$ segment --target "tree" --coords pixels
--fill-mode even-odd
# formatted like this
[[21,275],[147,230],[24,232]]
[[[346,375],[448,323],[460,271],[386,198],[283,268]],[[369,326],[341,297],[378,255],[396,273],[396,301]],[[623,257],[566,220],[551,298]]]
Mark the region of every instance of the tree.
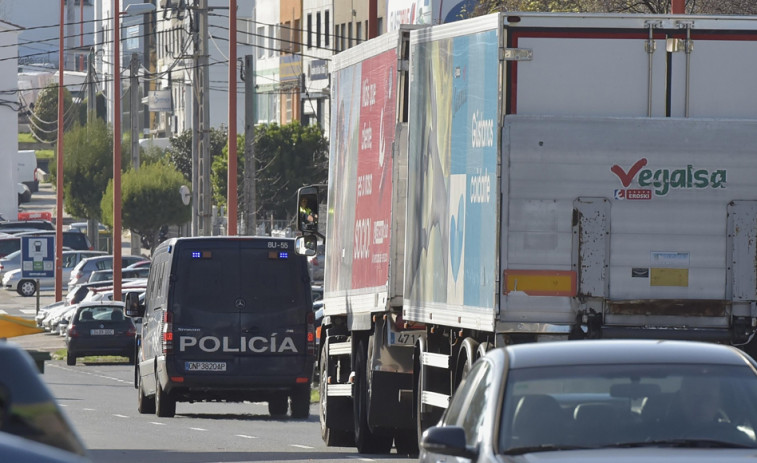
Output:
[[[99,118],[103,120],[107,120],[107,102],[105,97],[102,92],[97,92],[95,100],[95,110],[96,118]],[[87,112],[88,99],[86,97],[79,106],[78,115],[78,120],[81,125],[86,125],[88,117]]]
[[[286,125],[272,124],[263,124],[256,126],[255,134],[256,182],[256,216],[266,217],[272,214],[276,217],[293,217],[296,209],[295,198],[297,189],[305,184],[326,183],[328,175],[328,143],[321,129],[316,126],[302,126],[298,120]],[[212,178],[214,198],[217,204],[226,205],[227,191],[228,153],[225,149],[225,156],[215,159],[212,168]],[[244,205],[242,194],[244,167],[244,137],[239,135],[237,143],[238,167],[238,196],[239,211],[243,210]]]
[[[58,113],[58,83],[51,83],[44,88],[40,93],[34,106],[34,110],[30,117],[31,129],[33,136],[41,141],[48,143],[54,143],[57,139]],[[72,109],[74,105],[71,94],[64,86],[63,92],[64,106],[64,132],[71,127],[79,115]]]
[[[156,244],[159,231],[162,225],[180,225],[188,222],[191,218],[191,208],[183,204],[179,191],[181,186],[187,184],[182,174],[166,163],[157,162],[140,167],[139,171],[131,170],[124,173],[121,184],[122,212],[122,224],[124,228],[145,237],[152,252]],[[110,180],[101,203],[104,223],[112,227],[113,221],[113,184]]]
[[[64,203],[66,211],[73,216],[91,219],[99,219],[101,215],[101,201],[109,180],[113,175],[112,134],[106,123],[99,118],[86,126],[75,125],[73,129],[64,135],[64,176],[63,180],[64,188]],[[128,165],[128,157],[122,165]]]
[[[192,132],[188,130],[177,136],[170,139],[171,146],[168,151],[170,161],[185,177],[190,182],[192,178]],[[224,147],[227,143],[227,131],[223,126],[219,129],[211,128],[210,133],[210,149],[211,161],[217,157],[222,155]]]

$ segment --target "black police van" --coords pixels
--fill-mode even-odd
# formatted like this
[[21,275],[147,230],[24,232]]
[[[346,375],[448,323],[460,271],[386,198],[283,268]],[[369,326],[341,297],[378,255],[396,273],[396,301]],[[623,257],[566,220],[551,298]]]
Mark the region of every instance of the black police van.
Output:
[[127,297],[126,315],[143,318],[135,368],[135,386],[138,391],[138,410],[142,413],[155,413],[162,418],[174,416],[177,402],[210,401],[267,402],[271,416],[285,416],[291,404],[291,417],[306,419],[309,415],[311,381],[315,356],[314,319],[306,257],[294,253],[294,240],[282,237],[209,237],[173,238],[161,243],[154,252],[143,305],[136,297]]

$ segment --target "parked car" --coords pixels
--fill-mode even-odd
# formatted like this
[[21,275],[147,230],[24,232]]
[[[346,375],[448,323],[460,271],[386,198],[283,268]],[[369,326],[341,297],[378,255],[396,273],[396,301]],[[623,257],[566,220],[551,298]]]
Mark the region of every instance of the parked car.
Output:
[[[33,296],[37,290],[37,280],[41,289],[48,290],[55,288],[55,277],[26,279],[23,278],[21,269],[17,268],[8,272],[4,272],[2,280],[3,288],[10,290],[15,290],[21,295],[26,297]],[[107,253],[100,251],[89,251],[71,250],[62,252],[63,269],[61,279],[62,284],[66,284],[70,280],[70,275],[73,269],[80,261],[89,257],[107,255]]]
[[[113,255],[105,255],[103,256],[98,256],[85,259],[78,263],[71,273],[68,282],[68,290],[70,291],[78,284],[87,282],[91,273],[98,270],[108,270],[113,268]],[[143,261],[145,257],[139,256],[122,256],[122,268],[136,262]]]
[[[63,241],[62,246],[75,250],[92,250],[93,247],[85,234],[75,231],[63,231],[62,233]],[[28,232],[18,233],[14,236],[20,237],[29,236],[35,237],[50,236],[56,236],[56,231],[26,231]]]
[[[42,380],[35,362],[29,354],[13,342],[0,342],[0,436],[8,434],[18,436],[25,439],[63,450],[73,455],[87,456],[86,449],[81,439],[49,390]],[[0,461],[19,461],[0,450]],[[27,461],[48,461],[42,459]],[[29,447],[36,447],[30,442]]]
[[308,257],[308,267],[310,278],[312,282],[322,282],[324,277],[325,251],[325,244],[318,244],[316,250],[316,255]]
[[439,423],[424,432],[421,442],[420,462],[442,461],[447,457],[464,458],[474,462],[513,461],[621,461],[625,462],[672,461],[752,461],[757,447],[757,363],[741,350],[723,345],[684,341],[632,340],[578,340],[546,343],[518,344],[492,350],[474,364],[453,396]]
[[[124,280],[138,278],[147,278],[149,275],[149,267],[143,267],[139,268],[122,268],[122,279]],[[112,268],[107,270],[98,270],[91,273],[87,282],[108,281],[113,281],[113,272]]]
[[51,311],[65,305],[65,300],[61,300],[40,308],[37,312],[35,316],[35,322],[39,328],[43,328],[43,323],[45,319]]
[[55,226],[50,220],[39,220],[35,219],[33,220],[8,220],[0,222],[0,232],[9,233],[16,233],[16,230],[22,230],[26,231],[33,230],[40,230],[55,231]]
[[0,233],[0,258],[4,257],[12,253],[21,249],[21,239],[14,235],[6,233]]
[[0,277],[2,277],[4,273],[20,268],[21,264],[21,250],[12,252],[4,257],[0,258]]
[[17,183],[17,199],[19,204],[26,203],[31,201],[32,193],[29,187],[22,183]]
[[108,301],[106,302],[84,302],[79,305],[69,324],[66,340],[67,348],[67,365],[75,365],[77,358],[90,355],[115,355],[127,357],[130,363],[134,363],[136,329],[130,318],[124,316],[124,303],[119,301]]
[[124,267],[125,269],[144,268],[150,268],[151,262],[150,260],[141,260],[143,261],[136,262],[131,264],[126,267]]

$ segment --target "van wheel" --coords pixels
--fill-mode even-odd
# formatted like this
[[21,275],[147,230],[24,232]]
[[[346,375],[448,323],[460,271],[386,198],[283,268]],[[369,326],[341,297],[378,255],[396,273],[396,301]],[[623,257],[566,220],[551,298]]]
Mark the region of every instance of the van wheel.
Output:
[[176,401],[167,393],[163,389],[160,384],[160,380],[156,376],[156,383],[155,406],[155,412],[158,417],[174,417],[175,415]]
[[135,368],[138,387],[138,412],[141,414],[148,414],[156,412],[156,404],[155,397],[149,398],[145,395],[140,373]]
[[17,291],[21,296],[28,297],[33,296],[37,290],[35,280],[21,280],[17,287]]
[[68,351],[67,354],[66,359],[67,365],[72,366],[74,366],[76,363],[76,356],[70,351]]
[[273,417],[281,417],[286,416],[288,407],[288,396],[282,393],[274,395],[268,402],[269,414]]
[[291,414],[292,418],[301,419],[306,419],[309,417],[310,405],[310,388],[306,385],[295,388],[290,396],[291,404]]

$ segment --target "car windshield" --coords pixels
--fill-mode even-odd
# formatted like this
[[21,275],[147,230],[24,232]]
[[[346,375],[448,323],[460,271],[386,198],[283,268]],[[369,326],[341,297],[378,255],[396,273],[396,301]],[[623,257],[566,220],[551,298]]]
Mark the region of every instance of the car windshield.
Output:
[[757,379],[750,368],[719,365],[682,365],[657,364],[653,365],[602,365],[519,369],[509,372],[503,408],[499,444],[502,453],[517,454],[558,449],[643,446],[700,446],[757,447]]

